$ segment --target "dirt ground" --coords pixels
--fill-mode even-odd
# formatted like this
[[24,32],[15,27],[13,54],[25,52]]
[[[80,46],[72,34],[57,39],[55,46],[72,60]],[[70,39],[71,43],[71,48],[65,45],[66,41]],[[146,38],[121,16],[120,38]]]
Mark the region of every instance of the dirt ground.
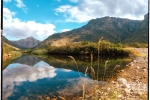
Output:
[[120,73],[120,75],[121,77],[127,79],[125,80],[133,82],[138,81],[144,83],[148,83],[148,48],[135,48],[133,49],[141,55],[139,56],[138,56],[131,54],[130,57],[132,58],[132,62],[127,65],[126,64],[127,68],[124,69],[122,73]]

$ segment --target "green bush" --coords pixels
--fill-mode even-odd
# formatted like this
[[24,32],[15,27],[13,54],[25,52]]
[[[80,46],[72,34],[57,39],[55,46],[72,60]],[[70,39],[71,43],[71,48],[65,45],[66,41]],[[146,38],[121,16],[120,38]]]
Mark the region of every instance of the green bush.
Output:
[[38,55],[47,54],[49,52],[45,49],[38,49],[34,50],[30,53],[33,54]]

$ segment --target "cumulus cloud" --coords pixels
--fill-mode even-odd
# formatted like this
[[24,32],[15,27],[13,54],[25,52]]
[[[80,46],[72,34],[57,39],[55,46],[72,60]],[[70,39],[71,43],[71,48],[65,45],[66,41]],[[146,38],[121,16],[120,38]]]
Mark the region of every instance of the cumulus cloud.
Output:
[[40,38],[38,39],[42,40],[46,38],[54,33],[55,33],[54,28],[56,27],[52,24],[46,24],[38,23],[34,21],[21,21],[20,19],[16,18],[15,17],[15,12],[11,12],[8,8],[3,8],[3,30],[4,36],[7,36],[16,38],[20,39],[25,38],[30,36],[34,36]]
[[18,3],[15,5],[19,8],[23,8],[26,7],[22,0],[14,0]]
[[48,78],[52,78],[56,76],[57,75],[55,71],[56,71],[56,68],[53,67],[47,64],[42,63],[44,64],[39,66],[33,67],[29,66],[20,64],[20,65],[17,66],[12,68],[6,68],[3,72],[3,94],[4,98],[6,98],[10,96],[13,92],[15,84],[16,86],[21,85],[22,82],[28,81],[33,82],[39,79]]
[[[144,18],[144,14],[148,13],[148,1],[146,0],[116,0],[115,2],[111,0],[79,0],[76,6],[66,5],[62,5],[55,9],[56,12],[64,14],[66,21],[73,22],[85,22],[92,19],[99,17],[99,18],[102,17],[106,16],[117,17],[133,19],[142,20]],[[77,0],[69,0],[72,1],[72,2]]]

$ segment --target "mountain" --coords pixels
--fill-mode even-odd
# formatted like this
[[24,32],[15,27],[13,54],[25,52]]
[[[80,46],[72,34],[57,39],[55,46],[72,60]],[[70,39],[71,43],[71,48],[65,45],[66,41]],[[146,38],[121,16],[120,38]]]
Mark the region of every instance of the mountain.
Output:
[[136,31],[130,36],[126,39],[124,39],[126,40],[122,42],[124,43],[128,43],[128,44],[137,42],[142,43],[148,43],[148,36],[149,38],[148,33],[148,15],[147,13],[144,17],[144,20],[142,22],[142,27]]
[[23,39],[21,39],[17,41],[11,41],[14,43],[22,47],[27,48],[32,48],[39,44],[41,41],[40,41],[36,39],[31,36],[30,37]]
[[[124,44],[127,40],[129,43],[133,39],[131,38],[135,38],[136,35],[146,34],[141,37],[144,42],[147,42],[147,39],[146,41],[143,39],[147,38],[148,40],[148,29],[147,31],[148,25],[148,17],[146,17],[149,14],[145,15],[145,18],[144,20],[132,20],[123,18],[109,17],[108,16],[100,18],[90,20],[86,25],[82,27],[77,29],[73,29],[73,30],[61,33],[56,33],[50,36],[38,45],[37,48],[40,47],[45,47],[46,45],[50,45],[50,44],[54,46],[58,46],[65,45],[72,42],[87,41],[91,41],[96,42],[100,39],[99,38],[103,37],[103,39],[114,43],[124,42]],[[133,42],[137,41],[138,42],[142,39],[137,39]],[[137,36],[136,38],[138,38]],[[141,42],[143,42],[142,40]]]
[[5,37],[2,35],[1,36],[1,41],[4,47],[7,46],[11,48],[21,49],[21,47],[10,41]]

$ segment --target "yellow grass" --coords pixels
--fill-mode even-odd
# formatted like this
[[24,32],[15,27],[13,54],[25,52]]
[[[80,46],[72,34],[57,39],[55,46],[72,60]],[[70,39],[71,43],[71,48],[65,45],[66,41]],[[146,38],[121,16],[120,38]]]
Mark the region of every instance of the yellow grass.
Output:
[[128,51],[132,54],[136,56],[145,57],[149,56],[148,55],[144,53],[136,51],[135,48],[124,48],[124,50]]

